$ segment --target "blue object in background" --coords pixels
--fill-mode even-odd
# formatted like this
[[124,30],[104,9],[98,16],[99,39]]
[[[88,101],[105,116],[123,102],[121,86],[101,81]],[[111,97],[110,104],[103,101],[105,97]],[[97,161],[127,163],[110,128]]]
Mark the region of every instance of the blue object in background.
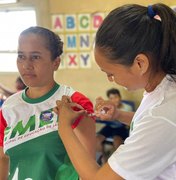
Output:
[[0,108],[4,102],[4,100],[2,99],[0,99]]

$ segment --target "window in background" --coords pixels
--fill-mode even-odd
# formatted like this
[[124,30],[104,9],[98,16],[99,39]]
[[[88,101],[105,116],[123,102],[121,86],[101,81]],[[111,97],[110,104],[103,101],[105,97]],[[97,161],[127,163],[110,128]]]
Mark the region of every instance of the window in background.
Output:
[[12,3],[16,3],[18,1],[16,0],[0,0],[0,4],[5,4]]
[[27,28],[31,26],[35,26],[36,24],[36,17],[35,10],[31,9],[29,10],[22,10],[16,11],[18,10],[13,11],[9,10],[4,11],[0,11],[0,21],[1,25],[0,32],[0,37],[1,41],[0,46],[0,72],[15,72],[17,71],[16,62],[16,54],[18,38],[20,32]]

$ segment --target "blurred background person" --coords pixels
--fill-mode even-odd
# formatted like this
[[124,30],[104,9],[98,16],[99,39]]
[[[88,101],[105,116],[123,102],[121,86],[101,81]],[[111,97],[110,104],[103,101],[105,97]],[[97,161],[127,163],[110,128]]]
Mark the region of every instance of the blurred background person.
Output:
[[18,76],[15,82],[15,87],[16,91],[14,91],[10,89],[4,85],[0,83],[0,88],[3,92],[3,94],[7,97],[8,97],[13,94],[26,88],[26,86],[23,82],[20,76]]
[[0,84],[0,91],[1,89],[0,96],[0,108],[4,102],[7,98],[13,94],[15,94],[17,92],[22,90],[26,88],[26,86],[23,82],[20,76],[18,76],[15,82],[15,87],[16,91],[14,91],[10,89],[1,83]]
[[[97,142],[97,147],[96,145],[97,153],[97,161],[100,165],[106,162],[106,161],[112,152],[120,146],[129,135],[129,128],[127,125],[123,124],[119,121],[114,121],[112,118],[112,122],[105,122],[105,126],[97,133],[97,138],[96,136]],[[115,104],[117,108],[126,111],[133,111],[133,107],[122,101],[122,98],[119,90],[115,88],[110,88],[112,89],[107,90],[106,94],[108,99]],[[107,142],[111,142],[110,141],[112,142],[112,147],[109,152],[106,147]],[[106,141],[107,139],[108,137],[108,141]]]

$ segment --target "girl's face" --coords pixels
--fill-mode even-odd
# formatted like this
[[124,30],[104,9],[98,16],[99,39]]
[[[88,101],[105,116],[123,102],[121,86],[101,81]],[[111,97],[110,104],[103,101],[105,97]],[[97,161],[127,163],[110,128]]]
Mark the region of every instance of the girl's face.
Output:
[[117,107],[120,107],[121,103],[121,99],[119,95],[117,94],[109,94],[109,100],[114,103]]
[[30,87],[43,87],[49,85],[54,82],[53,77],[54,71],[58,69],[59,63],[59,59],[57,59],[53,61],[51,59],[51,55],[50,51],[46,48],[45,44],[45,40],[41,36],[31,33],[32,34],[21,35],[19,39],[18,49],[17,66],[20,74],[26,85]]
[[109,59],[105,57],[102,51],[97,47],[96,47],[94,51],[95,59],[98,65],[102,71],[106,73],[108,80],[116,83],[128,89],[129,90],[133,90],[140,89],[145,87],[147,82],[144,78],[140,73],[138,65],[135,63],[131,66],[127,66],[120,64],[111,63]]

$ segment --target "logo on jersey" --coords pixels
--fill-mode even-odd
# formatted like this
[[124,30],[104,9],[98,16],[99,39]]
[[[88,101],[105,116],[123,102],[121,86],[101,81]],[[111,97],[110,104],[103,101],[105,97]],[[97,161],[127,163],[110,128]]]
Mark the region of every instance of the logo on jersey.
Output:
[[50,110],[46,110],[48,111],[43,111],[40,115],[40,120],[47,122],[52,120],[52,119],[54,115],[52,111]]

